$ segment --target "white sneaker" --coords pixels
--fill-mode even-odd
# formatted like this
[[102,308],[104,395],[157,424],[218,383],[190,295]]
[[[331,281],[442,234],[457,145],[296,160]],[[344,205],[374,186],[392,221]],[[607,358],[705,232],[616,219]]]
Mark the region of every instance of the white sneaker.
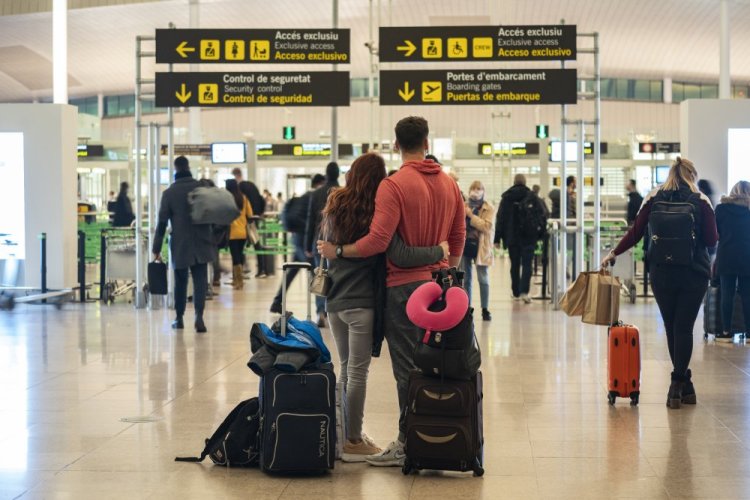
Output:
[[530,298],[528,294],[522,294],[520,298],[525,304],[531,304],[532,302],[531,296]]
[[521,299],[521,297],[520,296],[516,296],[512,294],[511,295],[511,299],[514,301],[520,301]]
[[397,440],[397,441],[392,442],[380,453],[366,457],[366,460],[370,465],[380,467],[403,467],[405,458],[404,444]]

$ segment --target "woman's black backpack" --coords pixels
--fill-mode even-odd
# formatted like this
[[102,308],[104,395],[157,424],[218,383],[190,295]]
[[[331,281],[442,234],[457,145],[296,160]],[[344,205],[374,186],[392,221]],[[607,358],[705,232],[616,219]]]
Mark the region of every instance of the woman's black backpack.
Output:
[[258,398],[255,397],[242,402],[234,408],[210,438],[206,440],[205,448],[199,457],[176,457],[174,461],[187,462],[202,462],[208,455],[215,464],[230,467],[246,467],[257,466],[259,462],[259,443],[258,438],[260,418],[259,403]]
[[697,237],[696,222],[696,207],[691,201],[693,195],[685,201],[674,201],[674,192],[670,195],[666,195],[662,198],[657,198],[652,206],[648,222],[650,238],[648,254],[649,263],[660,265],[689,266],[693,263]]

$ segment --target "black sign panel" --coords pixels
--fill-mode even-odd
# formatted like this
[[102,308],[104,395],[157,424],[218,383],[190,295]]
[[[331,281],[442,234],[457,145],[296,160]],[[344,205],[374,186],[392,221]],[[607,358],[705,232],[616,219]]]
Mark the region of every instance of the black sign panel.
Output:
[[[173,147],[175,156],[200,156],[211,157],[211,144],[175,144]],[[168,154],[168,145],[162,144],[161,147],[161,154],[164,155]]]
[[181,73],[156,73],[156,93],[155,106],[160,107],[210,107],[305,106],[348,106],[350,97],[349,72],[295,72],[261,73],[193,73],[183,72]]
[[676,153],[680,152],[680,143],[664,143],[659,142],[655,143],[639,143],[639,152],[642,153],[652,154],[661,153]]
[[448,105],[485,104],[489,105],[526,104],[573,104],[577,102],[576,70],[498,70],[437,70],[415,71],[380,71],[380,101],[382,105]]
[[350,62],[350,29],[156,29],[156,63],[163,63],[323,63],[341,63],[345,64]]
[[545,26],[456,26],[434,27],[380,27],[379,56],[381,62],[432,61],[521,61],[576,60],[576,25],[547,25]]

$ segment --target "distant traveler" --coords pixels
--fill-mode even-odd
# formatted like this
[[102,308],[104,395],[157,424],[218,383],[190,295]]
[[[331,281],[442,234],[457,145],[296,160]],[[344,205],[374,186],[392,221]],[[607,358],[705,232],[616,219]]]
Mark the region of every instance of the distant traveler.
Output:
[[[575,176],[568,176],[566,179],[567,205],[567,209],[566,211],[568,218],[576,218],[576,190],[577,184]],[[552,201],[551,218],[556,219],[560,219],[560,188],[554,188],[548,195],[551,201]]]
[[702,179],[698,181],[697,185],[700,192],[704,194],[709,200],[714,207],[715,205],[715,192],[711,182],[706,179]]
[[628,198],[627,213],[627,221],[628,225],[632,225],[635,221],[638,212],[643,202],[643,198],[637,190],[636,180],[630,179],[626,185],[626,189]]
[[497,224],[494,241],[496,245],[502,244],[508,250],[511,263],[511,272],[512,300],[520,300],[529,305],[533,301],[529,296],[532,271],[532,262],[537,242],[544,235],[546,228],[546,218],[543,201],[526,186],[526,177],[522,174],[516,174],[514,181],[514,185],[502,194],[497,217]]
[[[340,174],[340,170],[337,162],[330,162],[326,168],[326,183],[311,194],[308,209],[304,243],[308,257],[313,257],[315,266],[320,266],[320,256],[316,248],[316,242],[320,237],[320,227],[322,219],[322,212],[326,205],[329,196],[332,191],[340,186],[338,180]],[[325,298],[316,296],[316,312],[318,316],[318,327],[326,327]]]
[[188,271],[193,275],[193,303],[195,311],[195,320],[194,324],[196,332],[203,333],[207,331],[203,317],[208,282],[207,265],[213,261],[216,250],[211,225],[194,225],[191,220],[188,194],[200,184],[192,176],[187,158],[181,156],[174,159],[175,173],[175,182],[165,190],[162,196],[152,250],[155,260],[161,261],[161,249],[168,222],[172,229],[169,241],[171,252],[170,263],[174,270],[175,279],[174,294],[176,317],[172,324],[172,329],[183,330],[184,326],[183,318],[186,308],[187,299]]
[[389,257],[388,264],[385,333],[397,386],[400,413],[398,438],[381,453],[367,458],[368,463],[377,466],[402,466],[404,461],[405,423],[409,372],[415,368],[413,360],[414,345],[420,335],[420,329],[410,322],[406,314],[406,302],[416,288],[432,279],[432,271],[447,265],[459,267],[465,241],[465,209],[457,184],[443,172],[439,164],[425,158],[425,152],[428,148],[428,122],[422,117],[408,117],[399,121],[395,128],[396,150],[401,153],[403,164],[398,173],[381,182],[375,198],[375,212],[368,235],[351,244],[336,246],[321,241],[318,248],[327,259],[368,257],[384,252],[397,232],[408,246],[431,246],[447,240],[451,256],[435,264],[408,269],[396,267]]
[[548,219],[550,216],[550,211],[547,204],[544,200],[540,195],[541,187],[537,184],[532,185],[532,193],[537,197],[544,212],[545,219]]
[[472,264],[476,267],[477,279],[479,283],[482,313],[482,321],[491,321],[491,315],[489,308],[489,276],[488,269],[494,262],[493,242],[494,232],[495,211],[493,206],[485,200],[485,187],[481,181],[475,180],[469,188],[469,197],[465,207],[466,221],[466,241],[461,266],[465,274],[464,284],[471,304],[472,288]]
[[[653,241],[648,250],[649,273],[653,291],[665,325],[669,351],[673,366],[670,386],[667,398],[667,406],[674,409],[680,408],[681,404],[695,404],[697,399],[689,368],[693,347],[693,327],[707,289],[710,272],[710,262],[707,249],[715,246],[718,238],[715,215],[708,198],[699,191],[696,185],[698,174],[692,162],[678,157],[670,169],[667,180],[663,185],[649,193],[632,226],[616,247],[601,261],[604,268],[620,255],[637,244],[648,229]],[[692,204],[692,210],[684,211],[684,203]],[[668,236],[659,241],[660,233]]]
[[253,214],[251,205],[245,195],[240,192],[238,184],[235,179],[229,179],[225,181],[225,187],[233,196],[238,209],[240,210],[240,214],[231,224],[229,230],[229,247],[232,260],[232,285],[235,290],[242,290],[244,287],[243,262],[244,249],[247,243],[248,237],[247,226]]
[[271,192],[266,189],[263,191],[263,195],[266,205],[266,212],[278,212],[278,207],[277,202],[271,193]]
[[277,211],[280,213],[283,212],[285,202],[283,198],[283,194],[280,192],[278,192],[276,198]]
[[[746,181],[739,181],[732,189],[729,196],[722,197],[721,202],[716,209],[716,220],[719,237],[718,250],[716,256],[716,274],[720,277],[721,289],[721,305],[722,323],[727,330],[732,324],[732,319],[734,312],[735,296],[736,292],[741,296],[745,322],[745,334],[750,333],[750,183]],[[733,342],[733,335],[730,331],[716,336],[716,340],[720,342]],[[750,335],[746,335],[746,341],[750,343]]]
[[[295,197],[287,201],[281,218],[285,229],[292,234],[292,241],[294,249],[293,259],[298,262],[307,262],[312,260],[306,254],[306,248],[304,243],[308,212],[311,196],[314,191],[325,183],[325,177],[320,174],[315,174],[312,179],[311,184],[311,190],[307,192],[300,197]],[[270,308],[270,313],[282,314],[282,287],[280,286]],[[298,272],[299,269],[293,268],[286,272],[286,288],[288,289]]]
[[[239,186],[240,191],[245,195],[250,203],[254,216],[260,217],[265,213],[266,207],[266,201],[255,184],[249,181],[242,180],[242,169],[236,168],[231,172]],[[269,270],[265,269],[265,260],[263,255],[257,254],[257,269],[256,278],[266,277]],[[260,241],[254,245],[256,252],[260,249]],[[245,263],[245,256],[243,253],[243,266]]]
[[120,190],[114,205],[114,213],[112,225],[115,227],[130,227],[135,218],[130,198],[128,197],[129,185],[127,182],[122,182],[120,186]]
[[[382,329],[382,324],[379,320],[383,305],[379,298],[385,287],[385,265],[381,255],[364,258],[332,259],[329,264],[329,274],[333,285],[326,298],[331,331],[335,340],[341,362],[340,381],[345,384],[347,404],[346,439],[343,445],[343,460],[347,462],[364,462],[367,456],[377,454],[383,451],[362,431],[368,370],[372,356],[376,324]],[[347,176],[346,187],[332,191],[325,208],[321,232],[326,240],[335,245],[349,244],[368,234],[375,210],[375,198],[378,187],[386,176],[384,159],[375,153],[365,153],[353,162]],[[394,254],[403,254],[403,243],[394,239],[391,247],[399,247],[387,254],[401,267],[435,263],[445,257],[441,246],[411,249],[417,253],[415,262],[402,262],[403,256]]]

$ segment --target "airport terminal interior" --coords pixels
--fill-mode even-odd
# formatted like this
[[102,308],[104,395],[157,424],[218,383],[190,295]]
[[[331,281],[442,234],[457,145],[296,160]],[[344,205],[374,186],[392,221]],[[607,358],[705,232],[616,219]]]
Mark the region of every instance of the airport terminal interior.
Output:
[[[750,197],[750,4],[748,0],[282,0],[0,0],[0,499],[469,499],[750,498],[750,315]],[[287,289],[283,284],[291,270],[299,271]]]

